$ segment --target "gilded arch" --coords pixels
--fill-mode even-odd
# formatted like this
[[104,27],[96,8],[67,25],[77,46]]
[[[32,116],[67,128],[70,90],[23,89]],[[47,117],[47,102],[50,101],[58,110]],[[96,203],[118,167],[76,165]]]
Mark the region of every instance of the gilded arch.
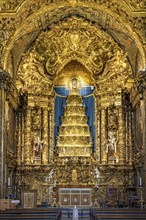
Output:
[[[7,43],[7,50],[4,51],[4,60],[3,64],[5,69],[7,70],[8,66],[6,61],[8,57],[10,58],[9,54],[10,50],[13,57],[14,49],[16,47],[25,54],[26,49],[30,47],[30,45],[39,34],[42,30],[46,30],[50,27],[52,23],[57,23],[61,20],[65,20],[68,16],[74,16],[85,18],[83,19],[88,20],[96,26],[96,25],[100,26],[103,30],[113,37],[114,40],[126,51],[133,70],[135,72],[137,72],[134,67],[138,55],[139,53],[141,57],[139,67],[140,68],[144,67],[145,57],[144,52],[138,36],[133,32],[129,25],[125,24],[120,17],[115,14],[117,13],[112,12],[108,9],[103,6],[98,6],[97,3],[95,4],[92,3],[88,4],[88,9],[86,2],[82,7],[79,1],[75,3],[76,7],[70,2],[64,3],[58,3],[57,2],[58,6],[57,10],[55,4],[50,4],[49,7],[45,6],[38,10],[38,12],[33,14],[26,18],[26,21],[21,24],[19,29],[12,34]],[[17,57],[17,64],[18,66],[21,58],[21,54],[20,57]],[[25,42],[22,48],[20,48],[21,41]],[[131,51],[134,51],[135,55],[134,61],[133,59],[134,55],[131,55]],[[17,68],[13,71],[17,72]],[[31,10],[35,11],[36,9]]]

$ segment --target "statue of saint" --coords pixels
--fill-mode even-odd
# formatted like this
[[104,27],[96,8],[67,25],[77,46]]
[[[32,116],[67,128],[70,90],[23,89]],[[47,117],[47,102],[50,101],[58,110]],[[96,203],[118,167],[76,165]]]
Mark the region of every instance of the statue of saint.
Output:
[[74,78],[72,79],[71,92],[73,94],[79,93],[78,92],[78,85],[77,80],[78,79]]
[[39,136],[37,140],[34,144],[34,150],[33,148],[34,152],[34,158],[41,158],[41,155],[43,147],[43,142],[44,141],[40,140]]
[[78,79],[74,78],[72,80],[72,89],[76,89],[77,87],[77,80]]
[[116,152],[116,139],[111,131],[110,133],[109,131],[109,136],[107,144],[107,152],[109,156],[114,156],[114,155]]
[[97,167],[95,169],[95,178],[98,179],[100,178],[100,173]]

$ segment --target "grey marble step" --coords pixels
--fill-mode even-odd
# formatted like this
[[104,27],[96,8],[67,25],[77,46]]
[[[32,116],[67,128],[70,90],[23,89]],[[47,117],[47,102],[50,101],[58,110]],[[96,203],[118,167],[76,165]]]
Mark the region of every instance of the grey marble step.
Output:
[[[78,208],[79,220],[90,220],[90,209],[86,208],[87,209],[82,208]],[[71,208],[64,208],[61,210],[62,214],[62,220],[68,220],[66,219],[70,220],[74,217],[72,217],[73,213],[73,209]]]

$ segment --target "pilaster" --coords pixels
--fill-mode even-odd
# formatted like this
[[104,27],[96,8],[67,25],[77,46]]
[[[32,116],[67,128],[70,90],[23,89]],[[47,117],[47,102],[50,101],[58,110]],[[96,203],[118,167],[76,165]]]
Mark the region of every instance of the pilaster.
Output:
[[20,165],[21,165],[22,159],[22,116],[21,112],[18,112],[17,115],[17,164]]
[[[9,164],[13,161],[7,161],[8,152],[10,145],[9,147],[9,143],[7,140],[7,129],[6,131],[8,124],[8,112],[10,105],[14,112],[17,109],[19,100],[18,99],[18,95],[17,90],[12,79],[7,72],[0,72],[0,198],[2,198],[5,196],[7,183],[7,166],[9,162]],[[15,161],[15,158],[14,151],[11,156],[12,156]],[[15,141],[15,135],[14,137],[14,143]]]
[[48,164],[48,108],[44,108],[43,111],[43,129],[44,127],[43,136],[43,144],[42,159],[42,163],[44,164]]
[[28,106],[26,110],[25,125],[25,143],[24,158],[25,164],[27,165],[31,164],[31,150],[32,152],[31,145],[31,108],[29,107]]
[[5,121],[5,90],[5,85],[7,76],[8,75],[4,73],[0,73],[0,198],[4,198],[4,188],[5,170],[5,159],[6,161],[5,153],[6,155],[5,148],[5,127],[4,129]]
[[125,164],[126,158],[125,143],[124,139],[125,140],[124,125],[123,110],[122,106],[121,108],[120,106],[118,109],[118,117],[119,115],[118,120],[119,120],[118,133],[118,152],[119,164]]
[[95,156],[97,159],[97,161],[100,161],[100,122],[101,124],[100,117],[100,110],[96,110],[95,113],[95,135],[96,135],[95,139],[96,143]]
[[133,150],[132,135],[132,115],[133,113],[131,108],[131,111],[129,113],[129,130],[128,134],[129,132],[128,138],[129,136],[129,158],[128,159],[130,160],[128,161],[131,166],[132,164],[133,154]]
[[106,146],[106,135],[107,137],[106,132],[106,109],[104,108],[102,109],[101,110],[101,164],[105,164],[107,163],[107,159]]
[[143,190],[141,190],[141,198],[142,202],[146,203],[146,69],[144,69],[139,72],[135,81],[137,95],[139,98],[138,102],[139,100],[141,110],[141,114],[142,132],[142,148],[143,148],[141,153],[142,158],[140,158],[138,162],[139,164],[143,164],[140,171],[141,175],[141,184],[140,184]]

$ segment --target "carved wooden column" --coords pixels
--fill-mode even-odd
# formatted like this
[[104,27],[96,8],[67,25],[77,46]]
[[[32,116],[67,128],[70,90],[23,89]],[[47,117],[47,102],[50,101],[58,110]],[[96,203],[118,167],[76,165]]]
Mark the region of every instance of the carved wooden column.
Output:
[[30,164],[31,162],[31,152],[32,154],[31,150],[32,152],[31,146],[32,148],[31,143],[31,111],[30,107],[27,107],[26,111],[25,122],[25,143],[24,156],[24,160],[26,165]]
[[54,118],[54,104],[55,94],[51,94],[53,95],[49,97],[49,114],[48,118],[49,124],[49,161],[50,163],[53,159],[54,155],[54,125],[55,127]]
[[132,109],[130,109],[129,116],[129,164],[132,165],[133,151],[132,136],[132,113],[133,115]]
[[106,164],[107,162],[106,146],[106,109],[102,109],[101,112],[101,162],[102,164]]
[[144,107],[143,105],[144,111],[144,121],[143,119],[144,129],[143,127],[144,133],[143,141],[144,147],[144,184],[143,185],[145,186],[144,191],[144,202],[146,205],[146,79],[145,82],[145,89],[143,93],[144,103]]
[[22,164],[24,162],[24,158],[25,144],[25,116],[23,112],[22,114],[22,129],[21,127],[22,131],[21,130],[22,134]]
[[22,131],[21,133],[22,129],[22,122],[21,124],[22,120],[21,116],[22,118],[21,113],[21,112],[18,112],[17,117],[17,164],[20,165],[21,165],[22,159]]
[[133,117],[133,114],[130,102],[129,95],[127,95],[125,101],[125,107],[126,105],[125,112],[125,129],[126,133],[125,134],[126,138],[125,139],[126,155],[126,162],[127,162],[131,165],[132,165],[132,161],[133,151],[132,146],[133,148],[132,139],[132,120],[133,120],[135,119],[131,117]]
[[5,180],[4,176],[5,170],[4,171],[5,167],[5,139],[4,135],[5,137],[4,127],[5,119],[4,121],[5,115],[5,93],[4,89],[5,85],[5,75],[4,73],[0,73],[1,74],[0,79],[0,198],[4,198],[4,178]]
[[49,162],[53,159],[54,153],[54,113],[49,112],[49,127],[50,125],[49,129],[50,127],[49,132],[49,138],[50,136],[49,145]]
[[[145,204],[146,202],[146,76],[145,78],[143,86],[143,99],[142,112],[142,116],[143,120],[142,118],[143,122],[142,120],[143,124],[143,139],[144,155],[144,162],[143,173],[144,171],[143,175],[144,179],[143,177],[144,182],[142,184],[144,188],[143,189],[143,197]],[[146,71],[145,70],[145,75],[146,75]]]
[[100,161],[100,112],[101,111],[97,110],[95,112],[95,133],[96,143],[95,156],[97,159],[97,161]]
[[142,141],[143,153],[141,149],[141,157],[139,161],[140,166],[142,163],[144,164],[143,167],[140,167],[141,171],[140,169],[142,179],[141,180],[141,184],[139,185],[142,185],[141,195],[140,196],[144,203],[146,203],[146,70],[145,68],[139,72],[137,76],[136,83],[136,91],[138,92],[137,96],[138,94],[140,101],[141,114],[142,130]]
[[119,122],[118,131],[118,154],[119,164],[124,164],[126,159],[125,143],[125,138],[124,125],[123,110],[123,108],[121,107],[119,107],[118,112],[118,118]]
[[43,135],[43,144],[42,159],[42,163],[44,164],[48,164],[48,108],[44,108],[43,113],[43,128],[44,126]]

